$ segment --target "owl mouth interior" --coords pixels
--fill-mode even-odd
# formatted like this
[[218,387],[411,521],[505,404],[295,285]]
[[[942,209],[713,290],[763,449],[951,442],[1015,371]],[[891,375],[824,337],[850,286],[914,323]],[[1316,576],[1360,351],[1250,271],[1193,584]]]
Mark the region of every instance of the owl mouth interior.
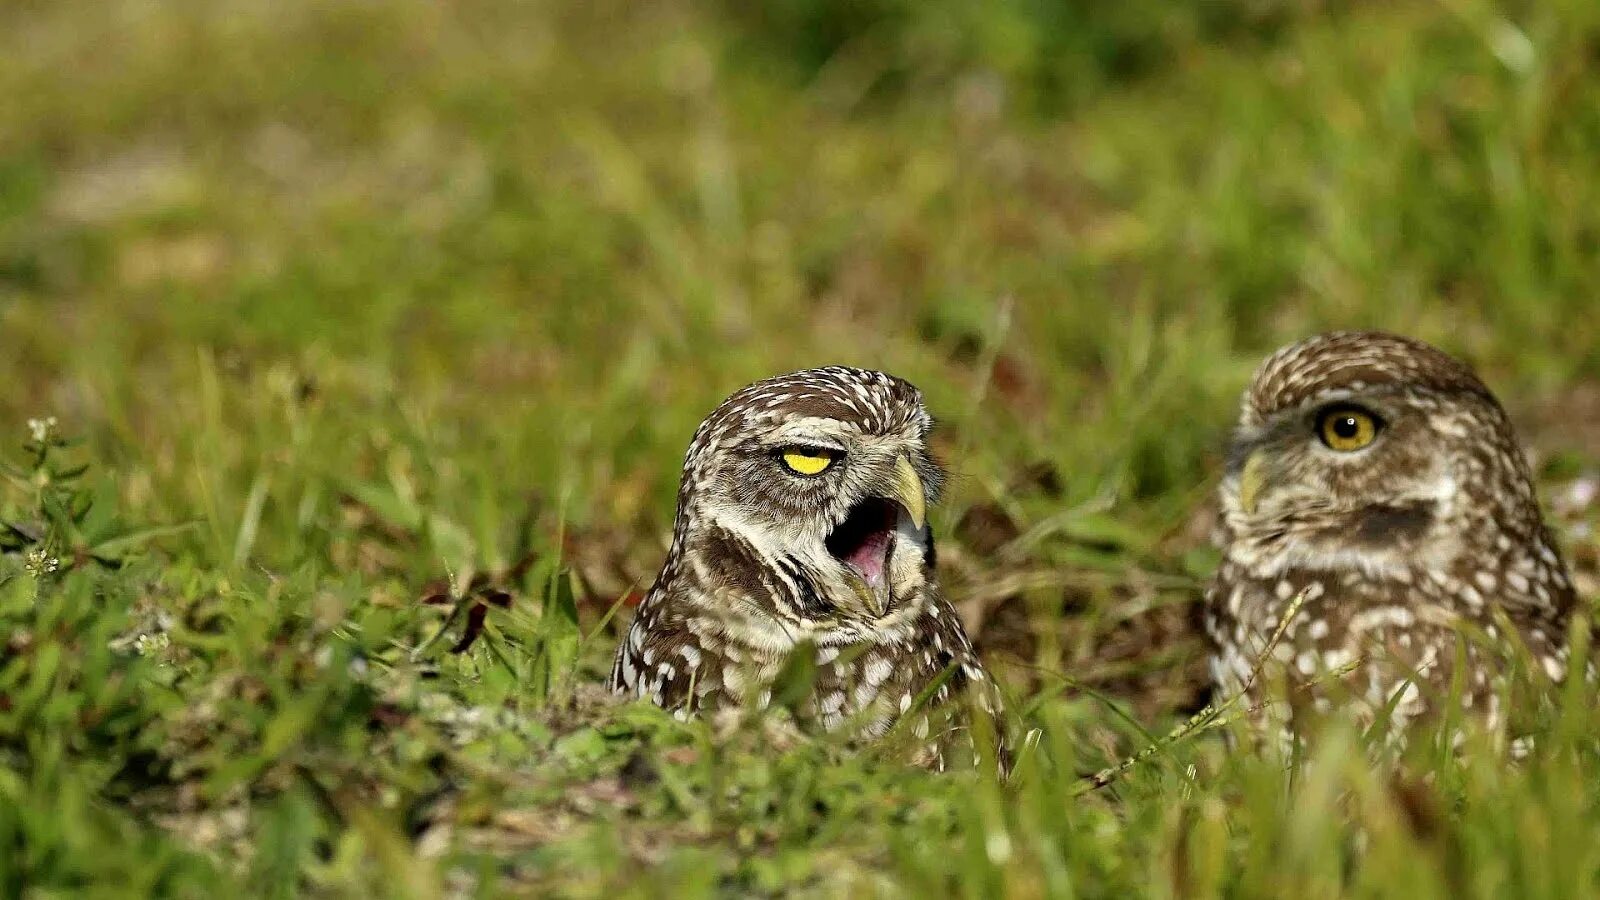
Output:
[[869,498],[855,506],[846,517],[825,540],[825,545],[831,554],[857,573],[871,588],[878,589],[885,585],[887,562],[892,547],[900,509],[894,502],[880,498]]

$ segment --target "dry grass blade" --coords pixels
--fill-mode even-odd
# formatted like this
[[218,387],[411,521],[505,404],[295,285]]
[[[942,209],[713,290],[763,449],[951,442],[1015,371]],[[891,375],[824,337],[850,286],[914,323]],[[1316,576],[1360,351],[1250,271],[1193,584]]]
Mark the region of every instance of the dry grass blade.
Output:
[[1291,600],[1269,640],[1253,661],[1251,671],[1243,687],[1220,704],[1208,704],[1172,730],[1159,741],[1151,744],[1113,766],[1084,778],[1079,793],[1100,789],[1111,784],[1125,773],[1162,750],[1206,729],[1217,726],[1227,712],[1235,707],[1252,691],[1271,655],[1309,595],[1309,588],[1302,591]]

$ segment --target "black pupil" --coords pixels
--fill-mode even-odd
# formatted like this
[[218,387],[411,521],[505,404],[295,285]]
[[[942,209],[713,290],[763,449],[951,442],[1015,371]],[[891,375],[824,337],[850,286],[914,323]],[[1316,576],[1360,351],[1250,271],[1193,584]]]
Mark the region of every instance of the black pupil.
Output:
[[1345,439],[1353,439],[1358,436],[1360,429],[1357,417],[1347,415],[1336,418],[1333,427],[1334,433],[1339,437]]

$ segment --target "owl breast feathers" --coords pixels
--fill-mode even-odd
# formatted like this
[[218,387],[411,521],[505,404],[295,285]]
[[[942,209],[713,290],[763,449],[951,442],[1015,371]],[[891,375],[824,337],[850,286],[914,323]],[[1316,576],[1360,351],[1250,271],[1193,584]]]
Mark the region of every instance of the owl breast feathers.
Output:
[[814,653],[817,666],[809,696],[797,711],[826,728],[865,738],[881,737],[904,716],[910,731],[925,742],[924,761],[942,765],[946,740],[960,730],[965,698],[974,695],[990,713],[998,712],[998,697],[954,610],[939,592],[926,510],[937,498],[943,475],[926,447],[931,420],[915,387],[885,373],[831,366],[760,381],[737,392],[708,416],[694,435],[683,466],[673,537],[666,561],[618,649],[611,680],[613,689],[672,710],[682,718],[701,710],[765,706],[771,699],[771,683],[794,651]]
[[[1519,658],[1550,679],[1565,677],[1565,631],[1576,600],[1571,582],[1541,518],[1527,464],[1502,406],[1469,368],[1438,350],[1413,340],[1380,333],[1333,333],[1284,348],[1264,362],[1247,391],[1220,494],[1223,562],[1207,596],[1214,688],[1224,696],[1246,691],[1245,703],[1260,710],[1276,671],[1289,708],[1325,710],[1349,703],[1369,716],[1386,714],[1395,729],[1434,709],[1456,689],[1462,703],[1495,730],[1504,723],[1503,676]],[[1262,653],[1297,597],[1301,606],[1266,659]]]

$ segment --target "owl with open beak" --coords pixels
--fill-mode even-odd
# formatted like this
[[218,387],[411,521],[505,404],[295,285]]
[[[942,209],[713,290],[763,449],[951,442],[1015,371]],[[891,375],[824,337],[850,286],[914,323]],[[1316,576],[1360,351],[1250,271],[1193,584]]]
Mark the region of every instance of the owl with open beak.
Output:
[[938,497],[943,475],[927,448],[931,419],[915,386],[883,372],[827,366],[762,380],[735,393],[704,420],[692,439],[683,467],[672,542],[665,562],[618,649],[611,679],[614,692],[651,701],[683,718],[698,712],[769,704],[773,680],[795,652],[813,653],[816,665],[809,695],[795,712],[832,730],[865,740],[881,737],[903,719],[924,764],[943,767],[952,736],[965,732],[970,699],[991,715],[999,714],[999,697],[956,612],[939,590],[928,510]]

